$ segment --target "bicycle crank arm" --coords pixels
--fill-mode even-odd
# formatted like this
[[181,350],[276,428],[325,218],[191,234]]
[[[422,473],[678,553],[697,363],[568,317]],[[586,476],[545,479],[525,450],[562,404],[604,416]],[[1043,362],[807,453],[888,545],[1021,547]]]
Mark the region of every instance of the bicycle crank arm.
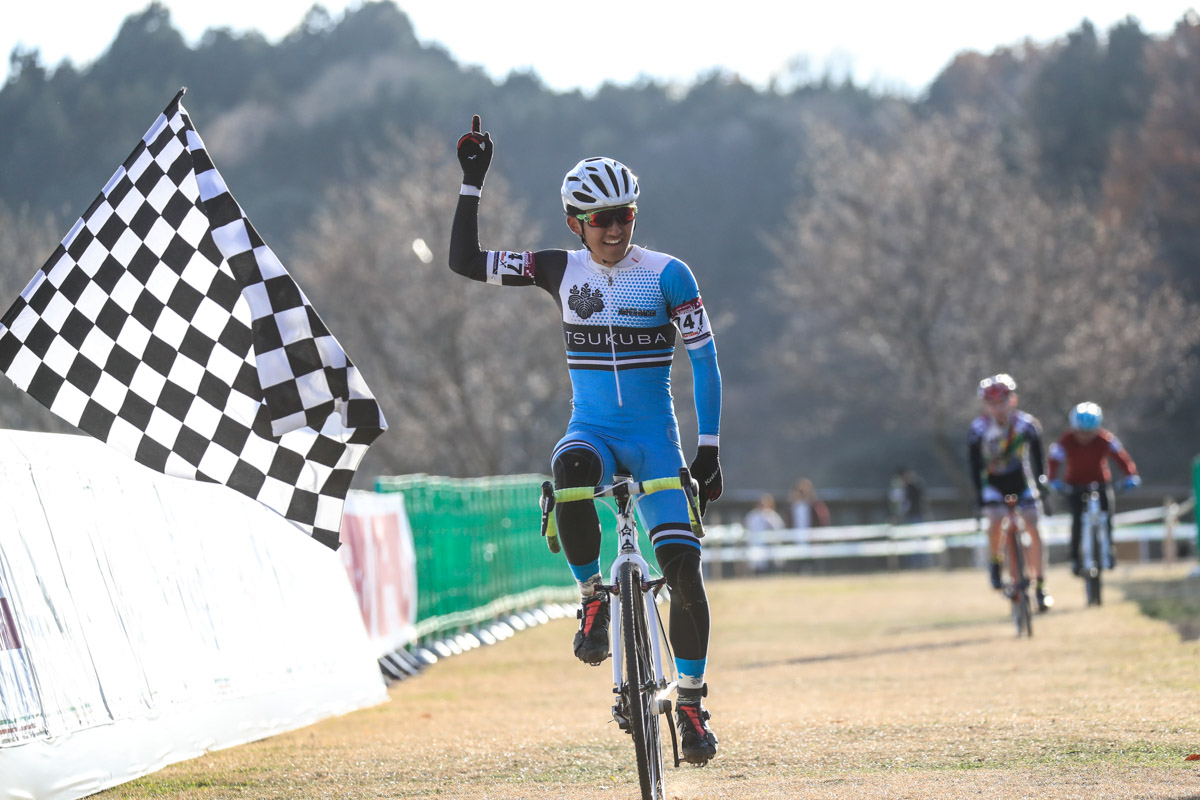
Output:
[[683,761],[681,760],[677,733],[675,728],[673,716],[674,716],[671,701],[666,699],[667,706],[667,710],[663,713],[667,713],[668,724],[665,726],[669,729],[672,745],[672,750],[674,766],[677,770]]

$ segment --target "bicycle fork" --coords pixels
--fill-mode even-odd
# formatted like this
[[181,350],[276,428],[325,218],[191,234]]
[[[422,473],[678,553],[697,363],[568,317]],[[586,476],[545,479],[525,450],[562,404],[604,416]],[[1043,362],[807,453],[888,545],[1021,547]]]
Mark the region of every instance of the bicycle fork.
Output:
[[[681,764],[676,731],[673,722],[673,705],[669,695],[677,688],[677,680],[666,681],[661,643],[664,636],[656,603],[657,593],[666,582],[665,577],[647,581],[644,577],[639,588],[643,598],[652,663],[653,685],[640,687],[653,692],[652,714],[667,714],[675,768]],[[648,566],[638,553],[634,552],[621,554],[612,566],[613,585],[599,587],[610,593],[610,615],[613,680],[615,701],[612,707],[612,715],[622,732],[633,733],[629,718],[631,712],[626,706],[630,696],[622,672],[625,661],[623,652],[624,642],[618,578],[622,564],[632,562],[643,576],[648,575]],[[637,676],[626,676],[633,680]]]
[[[624,685],[622,670],[624,665],[622,620],[618,577],[621,565],[626,562],[634,562],[642,576],[648,574],[648,565],[643,558],[633,552],[619,556],[612,566],[611,574],[612,584],[599,587],[609,593],[612,664],[614,691],[619,697],[618,705],[613,706],[613,717],[624,730],[627,726],[627,719],[618,713],[620,698]],[[670,710],[670,701],[666,696],[675,688],[676,682],[666,683],[661,649],[657,644],[661,639],[660,622],[655,603],[657,592],[665,583],[665,578],[648,581],[643,577],[640,589],[647,612],[648,632],[651,643],[652,665],[656,691],[657,711]],[[659,686],[665,687],[658,691]]]
[[1082,525],[1081,538],[1082,562],[1085,573],[1094,576],[1111,563],[1109,533],[1097,493],[1093,491],[1089,496],[1085,513],[1086,525]]

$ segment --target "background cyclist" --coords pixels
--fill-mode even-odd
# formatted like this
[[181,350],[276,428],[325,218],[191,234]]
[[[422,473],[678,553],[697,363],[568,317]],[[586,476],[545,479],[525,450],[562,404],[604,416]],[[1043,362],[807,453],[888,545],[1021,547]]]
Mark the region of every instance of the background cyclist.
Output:
[[[1122,488],[1137,487],[1141,482],[1135,463],[1114,434],[1102,427],[1103,413],[1100,406],[1091,402],[1083,402],[1073,407],[1068,416],[1070,429],[1063,433],[1049,449],[1048,476],[1052,487],[1058,492],[1066,495],[1072,517],[1070,555],[1073,574],[1079,575],[1081,571],[1080,549],[1082,518],[1089,483],[1101,483],[1099,499],[1102,512],[1108,517],[1109,559],[1103,568],[1112,569],[1115,564],[1115,551],[1112,544],[1113,527],[1111,515],[1116,505],[1112,496],[1112,475],[1108,462],[1110,458],[1116,460],[1125,474]],[[1065,463],[1065,474],[1059,480],[1058,471]]]
[[993,588],[1002,589],[1000,543],[1002,522],[1006,512],[1004,496],[1018,495],[1018,507],[1031,537],[1029,564],[1036,575],[1036,594],[1039,611],[1045,611],[1053,602],[1045,589],[1041,540],[1038,529],[1039,513],[1039,485],[1045,483],[1040,424],[1034,417],[1017,409],[1016,382],[1007,374],[998,374],[981,380],[977,393],[982,405],[982,414],[971,422],[968,435],[970,470],[976,492],[977,507],[988,516],[989,577]]
[[[677,475],[685,463],[670,391],[670,370],[678,333],[683,342],[693,371],[699,442],[690,472],[700,484],[700,511],[722,494],[722,477],[718,456],[721,382],[711,324],[690,269],[679,259],[632,244],[640,188],[636,176],[620,162],[604,157],[585,158],[566,174],[560,191],[568,227],[582,242],[578,250],[483,251],[478,242],[478,212],[484,179],[494,152],[490,133],[482,133],[478,115],[456,148],[464,176],[451,233],[449,264],[454,273],[500,286],[537,286],[548,292],[560,307],[572,393],[572,416],[565,435],[552,451],[551,465],[556,489],[610,483],[615,473],[624,472],[639,480]],[[645,496],[638,505],[671,597],[669,633],[678,675],[677,724],[682,755],[689,762],[703,764],[716,755],[717,739],[707,724],[705,675],[710,626],[708,602],[702,576],[700,541],[692,534],[684,493],[676,489]],[[599,587],[601,534],[596,508],[590,501],[557,504],[556,519],[565,556],[581,591],[580,625],[573,648],[578,659],[596,666],[609,657],[609,602]]]

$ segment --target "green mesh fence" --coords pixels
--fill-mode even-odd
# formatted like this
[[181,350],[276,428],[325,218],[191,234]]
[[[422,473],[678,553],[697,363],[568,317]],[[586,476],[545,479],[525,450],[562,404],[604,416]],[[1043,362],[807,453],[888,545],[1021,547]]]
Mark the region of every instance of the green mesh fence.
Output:
[[1200,454],[1193,459],[1193,472],[1192,470],[1194,498],[1196,503],[1194,510],[1194,514],[1197,525],[1197,553],[1200,554]]
[[[578,598],[578,590],[563,554],[552,554],[540,534],[540,486],[547,476],[531,475],[462,479],[417,475],[377,477],[376,491],[402,493],[413,536],[417,568],[418,597],[417,636],[422,639],[471,628],[513,612],[553,602],[572,602]],[[615,515],[600,508],[602,534],[601,567],[606,578],[615,553]],[[640,531],[642,555],[656,565],[644,529]]]

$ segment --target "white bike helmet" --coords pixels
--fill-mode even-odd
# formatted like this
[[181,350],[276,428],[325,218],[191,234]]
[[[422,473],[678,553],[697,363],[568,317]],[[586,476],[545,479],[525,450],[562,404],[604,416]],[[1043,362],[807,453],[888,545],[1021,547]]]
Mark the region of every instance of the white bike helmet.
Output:
[[987,401],[997,401],[1008,397],[1011,393],[1016,391],[1017,387],[1015,380],[1005,372],[983,379],[980,383],[977,390],[978,397]]
[[611,207],[635,203],[639,196],[639,187],[637,178],[629,169],[619,162],[607,157],[590,157],[581,161],[565,175],[561,190],[562,200],[565,212],[570,215]]
[[1100,428],[1103,416],[1102,409],[1098,404],[1090,402],[1084,402],[1075,406],[1069,413],[1069,424],[1072,429],[1080,431],[1094,431]]

